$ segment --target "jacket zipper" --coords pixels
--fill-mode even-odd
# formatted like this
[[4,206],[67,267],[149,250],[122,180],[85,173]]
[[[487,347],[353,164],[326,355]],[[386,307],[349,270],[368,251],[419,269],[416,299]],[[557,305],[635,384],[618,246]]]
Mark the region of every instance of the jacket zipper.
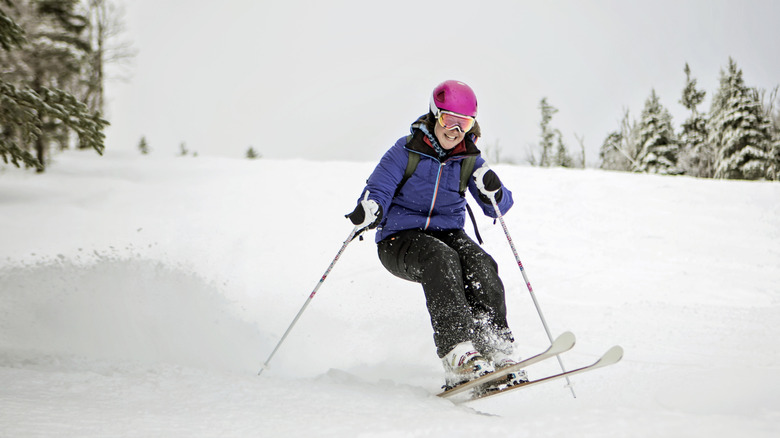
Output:
[[431,204],[425,225],[424,230],[427,230],[430,224],[438,193],[443,166],[446,164],[441,162],[437,174],[436,182],[433,195]]

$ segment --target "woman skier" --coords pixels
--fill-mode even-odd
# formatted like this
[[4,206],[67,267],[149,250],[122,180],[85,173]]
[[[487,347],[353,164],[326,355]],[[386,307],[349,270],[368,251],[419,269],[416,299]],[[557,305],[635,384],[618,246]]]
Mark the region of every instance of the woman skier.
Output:
[[[470,191],[488,217],[497,217],[490,198],[495,200],[503,216],[513,204],[512,193],[502,184],[495,172],[487,167],[475,144],[481,133],[477,121],[477,99],[472,89],[463,82],[448,80],[435,87],[430,98],[429,112],[411,124],[411,135],[400,138],[384,155],[369,178],[354,211],[346,215],[356,227],[375,229],[379,259],[385,268],[397,277],[422,284],[434,334],[434,341],[445,370],[445,387],[452,387],[493,371],[514,364],[513,337],[507,323],[504,290],[494,259],[464,232],[466,207],[465,190]],[[509,376],[510,384],[528,380],[522,371]]]

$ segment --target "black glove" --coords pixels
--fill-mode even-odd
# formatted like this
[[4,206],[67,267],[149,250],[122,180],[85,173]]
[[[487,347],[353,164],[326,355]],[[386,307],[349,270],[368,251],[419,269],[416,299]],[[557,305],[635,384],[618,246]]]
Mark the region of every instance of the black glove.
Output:
[[487,204],[491,204],[490,196],[493,196],[497,204],[503,197],[502,184],[495,172],[485,166],[483,166],[476,170],[473,175],[477,186],[479,190],[479,197],[481,201]]
[[373,229],[377,227],[381,221],[383,215],[382,206],[373,200],[362,200],[351,213],[345,215],[354,225],[363,228]]

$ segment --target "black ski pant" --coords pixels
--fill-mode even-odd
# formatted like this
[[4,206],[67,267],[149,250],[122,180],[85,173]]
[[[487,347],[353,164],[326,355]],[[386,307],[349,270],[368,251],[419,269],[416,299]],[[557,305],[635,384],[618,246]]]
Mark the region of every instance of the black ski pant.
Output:
[[378,242],[378,253],[381,262],[386,269],[397,277],[422,284],[434,333],[434,340],[439,357],[443,357],[457,344],[471,340],[481,353],[488,355],[497,350],[511,355],[513,338],[506,320],[506,308],[503,284],[499,278],[497,265],[493,258],[468,236],[463,229],[440,231],[405,230]]

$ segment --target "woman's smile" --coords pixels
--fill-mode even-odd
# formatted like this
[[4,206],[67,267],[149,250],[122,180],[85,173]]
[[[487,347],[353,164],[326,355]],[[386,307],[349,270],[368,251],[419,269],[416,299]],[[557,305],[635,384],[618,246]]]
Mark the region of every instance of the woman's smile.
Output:
[[441,147],[446,150],[450,150],[459,144],[465,137],[465,133],[461,132],[459,129],[449,130],[444,129],[439,123],[436,123],[434,130],[436,137],[439,142]]

